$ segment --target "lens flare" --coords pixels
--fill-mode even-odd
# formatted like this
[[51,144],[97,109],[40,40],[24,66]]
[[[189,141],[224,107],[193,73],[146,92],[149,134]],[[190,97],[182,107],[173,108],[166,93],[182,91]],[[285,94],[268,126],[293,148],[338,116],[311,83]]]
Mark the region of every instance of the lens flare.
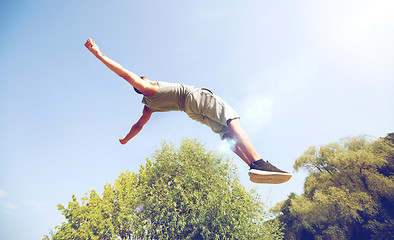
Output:
[[234,139],[228,138],[227,139],[227,143],[230,149],[234,151],[236,148],[236,141]]

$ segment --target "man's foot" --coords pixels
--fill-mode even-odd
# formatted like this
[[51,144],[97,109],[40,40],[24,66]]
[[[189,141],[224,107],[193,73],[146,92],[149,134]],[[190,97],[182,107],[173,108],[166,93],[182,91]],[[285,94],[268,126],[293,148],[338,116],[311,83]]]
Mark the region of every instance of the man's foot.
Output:
[[283,171],[279,169],[267,162],[261,159],[250,164],[249,176],[251,181],[257,183],[261,183],[278,184],[283,183],[289,180],[292,176],[290,173]]

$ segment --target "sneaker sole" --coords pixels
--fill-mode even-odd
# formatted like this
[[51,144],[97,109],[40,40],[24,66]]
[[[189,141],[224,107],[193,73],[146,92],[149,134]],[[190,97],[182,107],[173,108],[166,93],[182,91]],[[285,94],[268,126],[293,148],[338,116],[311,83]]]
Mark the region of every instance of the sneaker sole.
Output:
[[287,173],[274,172],[251,169],[249,172],[250,180],[255,183],[260,183],[275,184],[279,184],[289,181],[292,176],[291,174]]

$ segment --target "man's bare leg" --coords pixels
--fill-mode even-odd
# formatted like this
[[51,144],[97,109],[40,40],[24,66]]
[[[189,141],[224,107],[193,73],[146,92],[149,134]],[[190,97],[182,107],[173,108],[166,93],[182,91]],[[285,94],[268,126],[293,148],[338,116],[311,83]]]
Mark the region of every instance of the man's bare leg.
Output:
[[227,141],[229,148],[241,158],[245,163],[249,164],[250,160],[248,159],[246,155],[236,143],[236,142],[231,136],[230,138],[230,134],[226,134],[225,137],[225,138]]
[[229,141],[233,140],[235,146],[230,148],[244,161],[249,165],[253,162],[258,160],[261,159],[261,158],[253,146],[251,141],[241,124],[240,119],[233,119],[228,122],[229,134],[225,137],[229,138],[231,138],[227,140]]
[[234,119],[228,122],[229,133],[225,136],[227,139],[232,150],[242,159],[250,166],[249,174],[251,182],[260,183],[266,183],[275,184],[282,183],[287,181],[291,178],[291,174],[288,173],[277,168],[271,164],[261,159],[261,158],[254,148],[251,141],[242,126],[239,119]]

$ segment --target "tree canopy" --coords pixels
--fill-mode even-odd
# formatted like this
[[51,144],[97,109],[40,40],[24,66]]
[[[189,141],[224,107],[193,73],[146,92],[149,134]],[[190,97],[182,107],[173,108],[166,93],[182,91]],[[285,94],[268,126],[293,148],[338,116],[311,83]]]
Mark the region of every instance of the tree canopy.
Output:
[[337,143],[333,143],[319,147],[311,147],[300,157],[296,161],[294,165],[295,170],[306,169],[309,173],[304,185],[304,192],[300,197],[293,193],[283,202],[276,206],[276,211],[280,213],[277,219],[286,224],[285,231],[285,239],[394,239],[394,174],[394,133],[390,133],[384,138],[372,141],[365,136],[346,138]]
[[196,140],[185,139],[177,150],[172,144],[163,143],[160,149],[155,152],[152,160],[148,159],[145,166],[141,166],[139,173],[126,172],[121,174],[114,184],[107,184],[101,196],[93,190],[79,201],[73,196],[67,207],[58,204],[59,209],[66,220],[44,239],[282,239],[281,226],[277,220],[266,221],[270,218],[259,196],[253,191],[248,191],[240,184],[235,167],[230,160],[217,153],[208,151]]

